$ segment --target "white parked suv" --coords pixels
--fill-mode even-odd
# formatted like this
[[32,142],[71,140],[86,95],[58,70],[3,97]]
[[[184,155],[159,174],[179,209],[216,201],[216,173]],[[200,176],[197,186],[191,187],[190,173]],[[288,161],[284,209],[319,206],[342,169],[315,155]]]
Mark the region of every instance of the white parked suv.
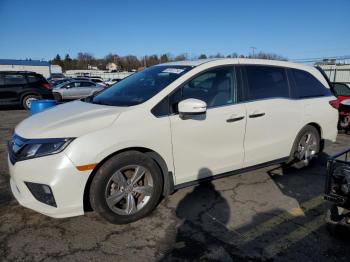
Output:
[[81,215],[90,206],[103,217],[113,223],[127,223],[138,219],[148,214],[155,208],[161,197],[171,194],[174,190],[206,180],[239,173],[261,166],[285,162],[295,162],[306,165],[321,151],[324,140],[336,141],[338,113],[328,102],[336,98],[331,94],[327,80],[319,70],[310,66],[278,61],[243,59],[213,59],[195,61],[175,62],[153,66],[134,74],[95,96],[61,105],[30,117],[18,125],[9,144],[9,163],[11,190],[20,204],[52,217],[67,217]]

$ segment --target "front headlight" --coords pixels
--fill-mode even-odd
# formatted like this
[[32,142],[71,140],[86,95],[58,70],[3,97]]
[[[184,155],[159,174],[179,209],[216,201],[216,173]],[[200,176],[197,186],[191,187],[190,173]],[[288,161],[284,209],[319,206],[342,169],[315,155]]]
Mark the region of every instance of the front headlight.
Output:
[[29,139],[24,142],[22,146],[16,147],[15,142],[12,149],[18,161],[45,156],[59,153],[65,149],[74,138],[55,138],[53,139],[32,139],[34,140]]

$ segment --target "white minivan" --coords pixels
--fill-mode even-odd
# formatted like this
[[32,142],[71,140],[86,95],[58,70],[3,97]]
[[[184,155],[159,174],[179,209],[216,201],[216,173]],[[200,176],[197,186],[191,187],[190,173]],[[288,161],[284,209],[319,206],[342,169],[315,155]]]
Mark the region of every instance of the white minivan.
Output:
[[81,215],[90,207],[111,223],[129,223],[149,214],[156,206],[162,196],[167,196],[176,190],[202,181],[239,173],[267,165],[286,162],[307,165],[321,150],[325,140],[336,141],[338,113],[329,103],[333,98],[328,81],[320,71],[314,67],[286,62],[248,59],[213,59],[193,61],[174,62],[153,66],[124,79],[98,95],[60,105],[30,117],[18,125],[9,144],[9,157],[10,183],[13,194],[21,205],[53,217],[67,217]]

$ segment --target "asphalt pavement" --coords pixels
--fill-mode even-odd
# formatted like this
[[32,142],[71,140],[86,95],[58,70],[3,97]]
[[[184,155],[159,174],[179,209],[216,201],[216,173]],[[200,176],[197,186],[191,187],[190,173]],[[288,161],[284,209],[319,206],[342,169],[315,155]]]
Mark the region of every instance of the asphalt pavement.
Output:
[[157,209],[148,217],[129,225],[114,225],[104,221],[93,212],[77,217],[61,219],[50,218],[20,206],[13,198],[9,186],[9,175],[7,165],[7,151],[6,144],[16,124],[28,116],[27,112],[20,110],[0,111],[0,261],[54,261],[58,260],[69,261],[158,261],[208,260],[227,261],[350,261],[350,235],[331,236],[326,228],[324,217],[329,204],[323,200],[325,173],[325,165],[327,157],[350,146],[350,135],[339,134],[336,143],[327,143],[324,152],[311,167],[300,170],[275,166],[217,180],[181,190],[162,200]]

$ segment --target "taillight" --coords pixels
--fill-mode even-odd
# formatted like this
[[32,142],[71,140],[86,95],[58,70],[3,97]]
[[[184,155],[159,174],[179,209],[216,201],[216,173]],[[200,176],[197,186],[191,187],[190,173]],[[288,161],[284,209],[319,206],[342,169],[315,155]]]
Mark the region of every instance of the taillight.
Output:
[[339,102],[336,98],[336,100],[333,100],[329,101],[329,103],[333,108],[338,109],[339,107]]
[[51,89],[53,87],[48,83],[43,83],[41,84],[42,86],[43,87],[47,89]]

